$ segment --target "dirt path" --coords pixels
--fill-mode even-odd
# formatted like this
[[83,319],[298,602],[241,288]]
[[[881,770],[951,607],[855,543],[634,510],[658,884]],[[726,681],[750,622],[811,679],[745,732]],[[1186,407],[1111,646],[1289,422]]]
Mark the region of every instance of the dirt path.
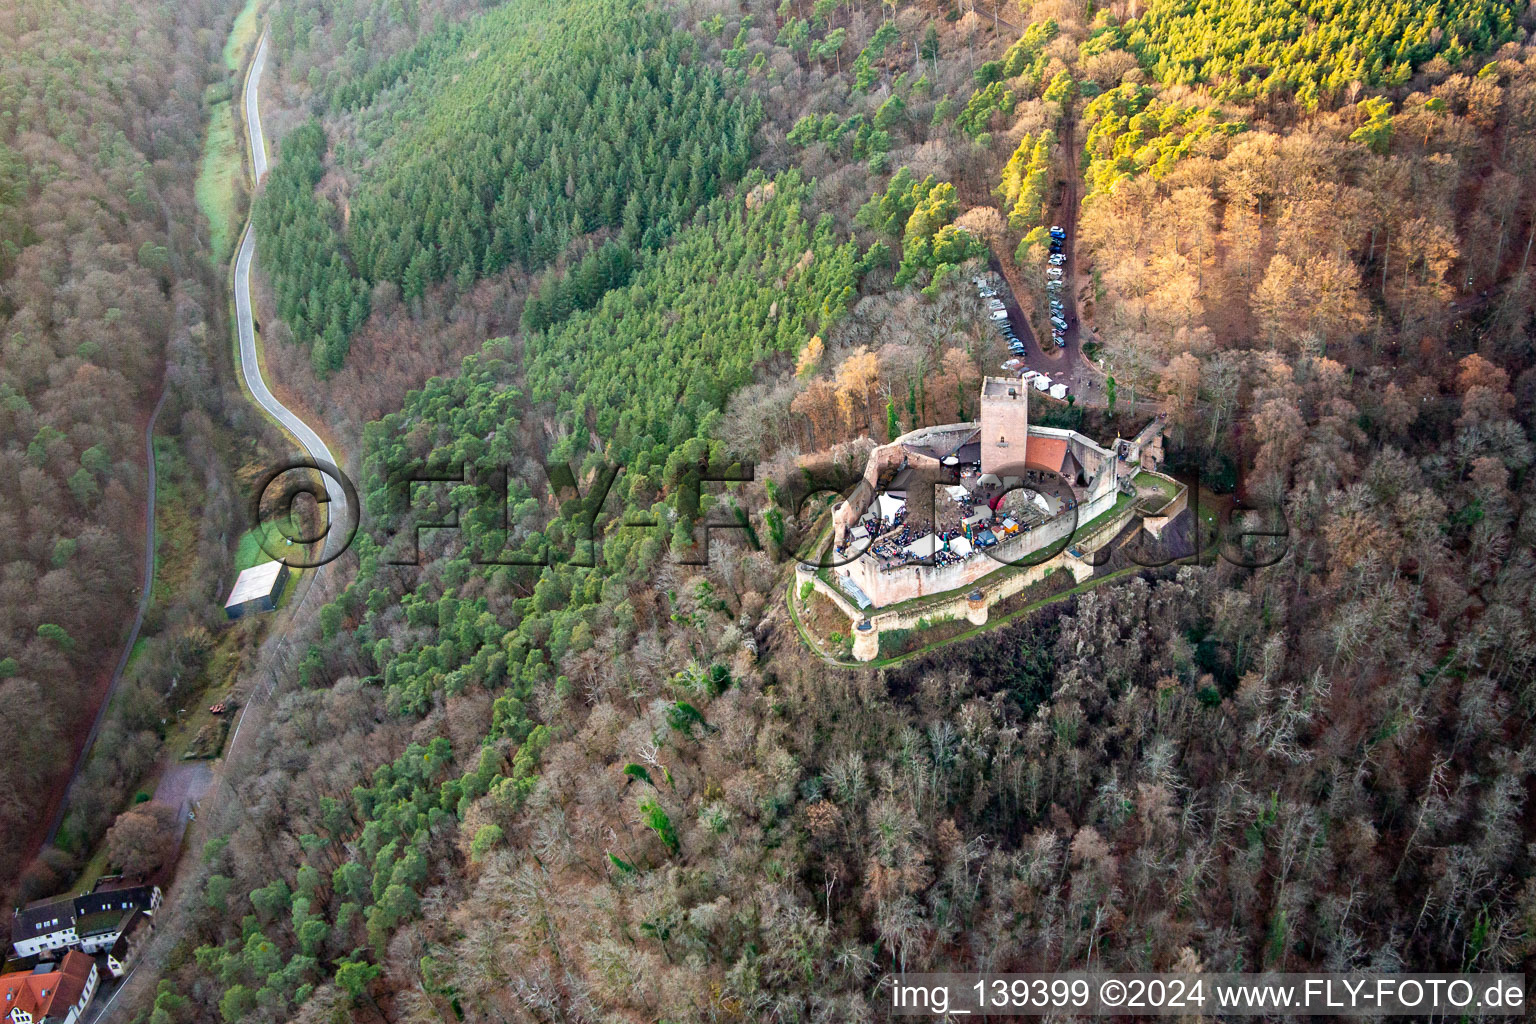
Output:
[[69,802],[68,797],[85,765],[99,733],[112,699],[119,686],[137,641],[152,598],[157,539],[155,510],[157,485],[157,469],[154,448],[154,430],[167,393],[164,388],[144,427],[147,475],[146,486],[145,535],[138,602],[133,623],[124,643],[120,656],[101,695],[93,721],[77,754],[73,769],[63,790],[56,798],[47,831],[38,847],[45,848],[55,842]]

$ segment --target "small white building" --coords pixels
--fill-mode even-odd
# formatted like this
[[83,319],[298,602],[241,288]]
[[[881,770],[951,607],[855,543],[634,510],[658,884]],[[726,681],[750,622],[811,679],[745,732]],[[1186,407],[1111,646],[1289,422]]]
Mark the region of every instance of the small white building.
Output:
[[250,612],[262,612],[274,610],[290,573],[286,564],[276,561],[270,561],[241,571],[224,606],[228,619],[237,619]]

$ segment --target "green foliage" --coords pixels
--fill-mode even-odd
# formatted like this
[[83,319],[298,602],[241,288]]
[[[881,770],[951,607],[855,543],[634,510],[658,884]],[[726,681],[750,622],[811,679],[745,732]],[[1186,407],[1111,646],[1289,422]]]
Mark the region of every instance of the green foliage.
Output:
[[708,727],[702,714],[692,705],[686,702],[680,701],[670,706],[666,712],[667,724],[673,729],[693,738],[693,729],[696,725]]
[[1391,101],[1384,97],[1370,97],[1356,104],[1364,122],[1350,135],[1350,140],[1362,143],[1379,155],[1386,155],[1390,148],[1393,124]]
[[653,798],[647,797],[642,799],[639,805],[643,823],[652,829],[670,852],[675,853],[679,850],[679,841],[670,818],[657,802]]
[[482,826],[475,834],[471,842],[470,856],[473,862],[478,863],[484,859],[494,847],[501,843],[504,837],[503,831],[497,824],[489,823]]
[[272,275],[277,311],[302,344],[317,344],[311,355],[316,368],[322,372],[339,369],[346,355],[346,337],[369,314],[368,283],[355,275],[345,253],[333,204],[315,194],[315,188],[325,172],[326,137],[320,122],[312,120],[291,132],[282,144],[279,161],[267,177],[262,197],[253,209],[253,225]]
[[648,771],[644,766],[633,763],[627,763],[622,770],[624,774],[632,779],[642,781],[654,787],[654,783]]
[[1077,91],[1076,82],[1068,72],[1062,71],[1054,77],[1042,95],[1042,98],[1048,101],[1063,104],[1069,103],[1074,97]]
[[377,965],[355,960],[349,960],[339,965],[336,974],[336,980],[338,985],[351,996],[355,1002],[364,998],[372,981],[380,976],[381,970]]
[[[1019,99],[1038,94],[1048,65],[1044,48],[1058,33],[1057,22],[1048,19],[1027,27],[1019,38],[1000,59],[983,63],[974,70],[975,89],[956,120],[957,127],[980,142],[996,118],[1011,115]],[[1057,78],[1065,78],[1064,93],[1048,97],[1059,101],[1070,98],[1071,77],[1062,72]],[[940,120],[936,110],[935,125]]]
[[522,0],[490,10],[463,29],[435,39],[415,57],[411,95],[371,118],[377,153],[360,166],[345,233],[334,205],[314,192],[325,171],[326,138],[317,121],[290,133],[254,217],[283,317],[301,343],[317,345],[312,360],[322,373],[342,365],[350,334],[367,315],[373,286],[389,281],[408,302],[449,277],[462,287],[514,264],[533,271],[547,265],[573,241],[598,228],[617,229],[622,244],[580,261],[568,286],[546,278],[534,304],[530,327],[541,330],[572,309],[589,308],[603,290],[627,279],[629,253],[661,244],[746,167],[761,106],[731,99],[708,64],[692,59],[693,37],[671,31],[665,18],[624,0],[588,0],[558,5]]
[[1397,86],[1407,81],[1412,70],[1438,54],[1454,66],[1473,53],[1490,51],[1514,36],[1522,5],[1512,0],[1452,0],[1431,4],[1384,4],[1368,0],[1255,0],[1237,5],[1226,0],[1149,0],[1142,15],[1122,26],[1127,45],[1161,83],[1207,85],[1218,99],[1251,99],[1272,95],[1294,95],[1306,105],[1334,104],[1354,81],[1370,87]]
[[38,636],[53,643],[59,648],[67,652],[73,650],[75,646],[75,641],[63,627],[53,623],[42,623],[37,627],[36,632]]
[[552,405],[566,428],[589,424],[605,442],[609,459],[624,463],[630,494],[653,487],[708,452],[707,444],[684,445],[732,390],[750,380],[754,365],[771,354],[797,351],[808,336],[838,320],[855,294],[860,252],[852,241],[838,244],[829,218],[812,227],[800,215],[810,187],[793,171],[770,182],[754,175],[745,184],[768,200],[716,202],[674,245],[647,263],[629,288],[610,293],[598,308],[528,342],[529,397]]
[[893,236],[900,232],[904,254],[896,276],[897,285],[909,283],[924,271],[930,271],[934,285],[963,261],[986,253],[985,243],[951,223],[959,210],[953,184],[938,181],[932,174],[919,183],[907,167],[903,167],[893,176],[885,192],[874,196],[862,207],[856,218],[859,224],[874,231]]
[[246,986],[238,984],[230,987],[219,1001],[219,1013],[228,1024],[235,1024],[243,1019],[255,1009],[256,1002],[254,995]]
[[995,116],[1005,117],[1012,114],[1018,97],[1000,81],[995,81],[974,92],[956,119],[957,126],[975,139],[987,132]]
[[208,907],[218,913],[222,914],[227,912],[227,899],[233,884],[233,879],[220,874],[214,874],[209,876],[205,884],[205,899]]
[[1043,223],[1049,197],[1049,187],[1052,154],[1056,143],[1055,133],[1047,129],[1037,138],[1026,134],[1003,170],[998,193],[1003,199],[1008,218],[1009,227],[1013,230],[1027,232]]
[[1044,49],[1059,33],[1059,27],[1055,19],[1047,19],[1027,26],[1019,38],[1006,52],[1002,60],[1004,78],[1025,78],[1034,90],[1043,79],[1046,61]]
[[1106,192],[1119,180],[1149,171],[1157,178],[1167,173],[1178,160],[1192,153],[1225,145],[1223,140],[1246,129],[1245,122],[1224,120],[1219,109],[1166,102],[1157,98],[1150,87],[1125,83],[1096,97],[1087,104],[1082,120],[1089,125],[1085,143],[1085,177],[1091,193]]

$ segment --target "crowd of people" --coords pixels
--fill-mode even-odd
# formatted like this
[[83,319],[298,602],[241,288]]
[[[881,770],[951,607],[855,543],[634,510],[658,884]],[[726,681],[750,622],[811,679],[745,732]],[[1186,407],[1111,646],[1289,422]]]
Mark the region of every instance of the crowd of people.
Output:
[[[873,507],[859,522],[870,538],[878,538],[869,550],[879,561],[883,572],[926,560],[906,549],[927,533],[926,524],[909,522],[907,506],[903,505],[891,516],[879,516]],[[977,549],[995,544],[1002,538],[994,532],[994,524],[979,525],[969,533],[963,523],[957,521],[955,525],[936,532],[937,546],[932,555],[932,564],[942,567],[959,564],[974,556]],[[978,508],[988,508],[1000,516],[1003,496],[981,497],[969,489],[962,495],[952,498],[959,512],[958,520],[970,519]],[[1030,520],[1042,518],[1031,501],[1026,500],[1023,507],[1009,513],[1018,524],[1007,533],[1029,532],[1036,523]],[[952,548],[953,541],[965,538],[972,546],[968,553],[962,554]],[[848,538],[839,549],[839,554],[846,554],[860,543]],[[1065,499],[1058,514],[1068,511],[1076,505],[1071,499]],[[1007,492],[1024,495],[1026,491]]]

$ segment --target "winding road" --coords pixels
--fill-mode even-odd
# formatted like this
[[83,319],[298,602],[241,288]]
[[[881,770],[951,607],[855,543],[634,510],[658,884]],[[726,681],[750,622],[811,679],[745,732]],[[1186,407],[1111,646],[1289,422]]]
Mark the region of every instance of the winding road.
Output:
[[[255,341],[250,275],[255,255],[255,239],[252,223],[248,221],[235,264],[234,286],[240,357],[240,370],[246,386],[259,406],[294,436],[310,458],[321,464],[339,465],[328,446],[306,422],[276,398],[263,378]],[[268,169],[266,146],[259,111],[259,88],[267,57],[268,38],[264,30],[256,50],[244,88],[245,119],[250,146],[253,183],[257,192]],[[327,473],[324,477],[329,501],[329,522],[346,522],[348,508],[347,496],[339,480]],[[330,530],[323,555],[330,557],[339,553],[338,546],[345,541],[344,530]]]
[[[303,419],[280,402],[264,380],[255,342],[250,275],[255,255],[254,228],[248,219],[235,264],[234,285],[241,377],[256,403],[295,437],[308,456],[319,464],[338,465],[328,446]],[[264,30],[252,61],[244,89],[246,127],[250,147],[254,192],[258,190],[269,165],[259,111],[259,84],[266,63],[267,37]],[[206,761],[192,766],[173,766],[164,783],[167,802],[174,801],[179,807],[183,826],[189,821],[191,807],[219,783]],[[107,981],[81,1019],[81,1024],[94,1024],[106,1020],[140,966],[136,963],[120,981]],[[338,478],[325,474],[330,522],[346,521],[347,495]],[[259,689],[243,707],[223,753],[226,765],[232,757],[247,713],[269,695],[276,682],[275,671],[265,694]],[[331,557],[345,540],[344,531],[332,530],[327,535],[325,554]],[[300,601],[290,614],[297,615],[323,565],[313,573]],[[153,505],[151,501],[149,528],[149,560],[153,558]],[[150,460],[150,493],[154,491],[154,462]],[[141,598],[139,616],[141,621],[147,601]],[[133,645],[131,638],[123,659]]]

